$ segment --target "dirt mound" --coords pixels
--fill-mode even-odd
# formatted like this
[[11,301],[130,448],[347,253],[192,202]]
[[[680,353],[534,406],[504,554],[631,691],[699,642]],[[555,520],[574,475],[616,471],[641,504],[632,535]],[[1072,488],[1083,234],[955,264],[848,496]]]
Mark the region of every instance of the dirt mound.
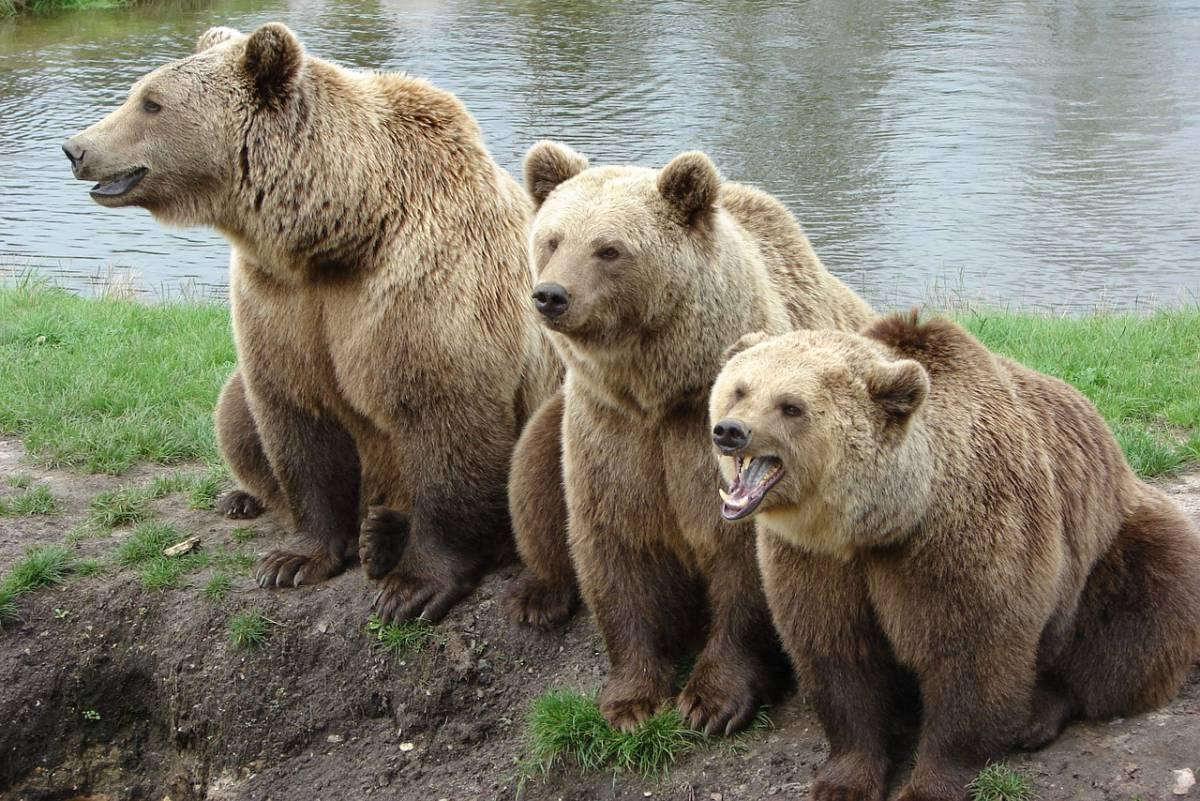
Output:
[[[0,756],[0,797],[16,799],[173,799],[512,799],[516,795],[520,761],[526,753],[525,718],[530,701],[551,688],[596,689],[607,665],[591,619],[583,614],[562,631],[543,634],[512,626],[502,619],[496,598],[515,569],[496,573],[415,651],[398,656],[382,649],[366,627],[372,591],[358,569],[320,587],[270,592],[257,589],[244,571],[236,574],[225,600],[214,602],[199,591],[216,568],[204,567],[170,590],[147,590],[135,570],[113,568],[37,592],[20,600],[21,620],[0,632]],[[1014,755],[1010,762],[1028,775],[1040,800],[1170,798],[1173,769],[1200,770],[1200,680],[1198,669],[1178,699],[1164,710],[1135,719],[1072,726],[1054,746],[1034,755]],[[801,797],[827,750],[819,728],[804,701],[794,697],[770,712],[775,728],[750,737],[747,750],[700,749],[658,780],[586,774],[566,765],[525,784],[524,799],[745,799]],[[97,492],[171,472],[149,467],[118,479],[22,468],[18,470],[49,486],[64,510],[54,517],[0,518],[0,569],[6,569],[30,542],[58,542],[87,517],[88,503]],[[284,536],[276,521],[254,520],[255,538],[246,544],[246,530],[207,511],[188,510],[178,496],[167,496],[152,503],[155,518],[202,537],[201,548],[211,554],[264,549]],[[230,642],[229,619],[244,610],[256,610],[267,621],[265,642],[258,648],[237,648]],[[108,537],[74,538],[77,553],[107,563],[129,532],[120,528]],[[1167,486],[1200,512],[1200,478]],[[0,472],[11,474],[20,449],[0,442]]]

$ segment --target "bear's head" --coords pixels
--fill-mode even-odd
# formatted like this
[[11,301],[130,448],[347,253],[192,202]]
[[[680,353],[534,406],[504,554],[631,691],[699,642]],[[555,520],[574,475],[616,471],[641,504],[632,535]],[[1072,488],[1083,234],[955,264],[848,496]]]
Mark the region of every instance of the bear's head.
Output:
[[730,490],[720,492],[724,518],[735,521],[757,514],[759,522],[810,550],[843,555],[863,544],[862,537],[889,537],[892,525],[907,527],[930,491],[925,432],[919,421],[930,387],[929,375],[918,361],[895,357],[879,342],[849,332],[804,330],[770,338],[761,333],[749,334],[730,347],[727,361],[709,395],[712,438]]
[[542,141],[530,148],[524,164],[526,186],[538,210],[530,233],[530,259],[536,284],[532,301],[546,327],[579,342],[610,345],[627,336],[639,336],[665,325],[683,298],[693,294],[688,284],[711,279],[720,176],[711,161],[698,151],[679,155],[660,170],[635,167],[588,168],[587,159],[563,145]]
[[211,28],[200,37],[195,54],[155,69],[134,84],[122,106],[62,145],[77,179],[95,182],[90,197],[106,207],[141,206],[166,223],[221,225],[218,218],[246,168],[244,147],[254,113],[283,106],[294,89],[304,64],[304,49],[289,29],[280,23],[269,23],[247,36],[229,28]]

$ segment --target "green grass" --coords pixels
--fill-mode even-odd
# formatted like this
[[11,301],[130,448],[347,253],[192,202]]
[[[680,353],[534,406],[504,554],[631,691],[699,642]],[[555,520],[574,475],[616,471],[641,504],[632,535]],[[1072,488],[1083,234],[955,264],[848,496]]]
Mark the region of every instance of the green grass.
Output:
[[18,495],[6,498],[0,496],[0,517],[51,515],[59,512],[59,505],[57,500],[45,485],[39,485],[25,490]]
[[47,544],[30,545],[0,581],[0,622],[17,617],[16,599],[41,587],[62,582],[73,567],[72,552],[66,546]]
[[1102,314],[1070,318],[1018,313],[978,311],[964,315],[959,319],[990,347],[1030,367],[1066,380],[1088,396],[1107,420],[1136,472],[1147,477],[1169,474],[1200,461],[1200,309],[1161,311],[1149,316]]
[[[0,288],[0,417],[0,433],[18,435],[41,463],[96,472],[121,473],[140,460],[168,463],[196,460],[218,465],[212,427],[212,413],[220,386],[235,364],[228,307],[210,303],[179,302],[151,305],[113,298],[83,299],[27,277],[13,287]],[[1143,316],[1104,313],[1070,318],[1018,312],[980,310],[961,313],[956,316],[993,348],[1039,370],[1065,379],[1091,397],[1110,424],[1136,471],[1148,477],[1172,473],[1200,461],[1200,309],[1190,307]],[[200,478],[164,478],[171,492],[186,492],[193,508],[210,508],[227,477],[216,467]],[[122,525],[145,518],[135,496],[133,509]]]
[[29,488],[33,482],[32,476],[25,474],[18,474],[9,477],[7,480],[8,485],[14,489],[23,490]]
[[230,534],[232,540],[237,543],[242,544],[252,541],[258,537],[258,532],[256,528],[252,526],[240,526],[234,528]]
[[971,801],[1030,801],[1033,796],[1028,780],[1019,773],[1005,765],[997,763],[991,763],[981,770],[968,787]]
[[94,498],[90,505],[89,522],[92,526],[102,529],[110,529],[142,522],[150,516],[149,504],[153,496],[143,488],[131,487],[123,487],[101,493]]
[[232,581],[226,573],[218,572],[212,575],[201,591],[208,600],[213,603],[221,603],[225,600],[232,588]]
[[258,610],[250,610],[232,616],[229,621],[229,644],[236,649],[243,649],[259,647],[265,643],[268,635],[270,625],[275,624]]
[[26,13],[46,13],[58,11],[75,10],[108,9],[127,7],[135,4],[138,0],[0,0],[0,18]]
[[208,566],[213,562],[213,557],[206,552],[197,551],[173,557],[162,556],[163,549],[183,540],[187,537],[172,526],[153,522],[144,522],[136,527],[126,540],[119,545],[115,553],[115,560],[118,566],[137,569],[144,587],[153,590],[161,590],[177,587],[184,576]]
[[[633,774],[643,778],[665,774],[680,758],[702,746],[718,745],[739,750],[745,748],[744,735],[727,738],[708,737],[688,726],[673,707],[660,712],[628,733],[614,729],[599,711],[595,697],[569,690],[547,692],[532,702],[528,718],[528,755],[519,769],[519,789],[536,774],[545,774],[565,761],[571,761],[584,772],[611,770],[615,773]],[[771,721],[761,712],[750,731],[768,727]]]
[[410,653],[419,653],[428,645],[444,641],[444,637],[436,627],[422,621],[410,621],[402,623],[384,623],[377,616],[372,616],[367,625],[367,632],[375,637],[377,647],[398,656]]
[[0,427],[0,432],[19,436],[34,457],[47,466],[119,474],[138,462],[177,463],[192,460],[217,462],[211,415],[221,383],[233,368],[235,359],[226,306],[202,303],[172,303],[153,305],[118,299],[87,299],[54,289],[35,279],[25,279],[13,288],[0,289]]

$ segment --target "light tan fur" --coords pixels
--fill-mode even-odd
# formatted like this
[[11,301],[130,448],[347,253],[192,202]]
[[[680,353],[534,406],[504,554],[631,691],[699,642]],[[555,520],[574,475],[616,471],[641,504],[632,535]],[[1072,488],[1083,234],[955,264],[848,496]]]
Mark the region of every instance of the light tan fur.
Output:
[[[815,800],[882,801],[888,772],[887,725],[895,710],[911,703],[915,693],[899,690],[910,673],[918,683],[924,713],[915,767],[900,799],[961,800],[975,771],[1010,746],[1039,747],[1054,739],[1070,716],[1101,717],[1138,713],[1168,701],[1200,654],[1200,535],[1163,493],[1137,480],[1098,413],[1084,397],[1066,384],[994,355],[962,328],[946,320],[918,323],[915,317],[883,319],[860,334],[805,330],[773,338],[753,336],[741,341],[713,387],[710,419],[740,424],[749,437],[736,456],[780,459],[784,472],[757,510],[759,556],[774,620],[831,740],[831,759],[812,788]],[[733,459],[719,458],[731,480]]]
[[286,26],[269,23],[247,37],[224,27],[203,34],[196,54],[161,67],[135,83],[125,104],[68,144],[83,155],[76,163],[78,177],[102,180],[137,166],[149,168],[143,180],[120,198],[97,197],[105,205],[140,205],[165,222],[212,226],[232,242],[230,293],[239,366],[222,396],[217,419],[222,450],[247,492],[235,493],[223,506],[229,513],[254,514],[265,504],[285,506],[308,547],[269,553],[257,571],[262,585],[285,586],[319,581],[341,570],[358,540],[370,576],[383,580],[377,608],[385,617],[439,617],[468,590],[508,539],[505,488],[511,450],[524,422],[557,385],[560,371],[556,357],[528,312],[529,277],[523,237],[531,205],[520,188],[490,157],[474,119],[454,96],[407,75],[351,71],[307,54]]
[[[731,536],[707,500],[720,479],[706,446],[706,399],[727,347],[743,333],[760,328],[781,332],[800,326],[858,327],[873,316],[868,306],[823,268],[794,218],[778,202],[755,189],[723,182],[704,154],[685,153],[660,170],[631,167],[586,168],[586,160],[561,145],[540,142],[526,156],[526,184],[539,207],[529,241],[538,292],[557,286],[571,298],[568,311],[545,322],[568,368],[562,428],[570,552],[584,598],[598,619],[613,667],[600,699],[603,713],[618,726],[629,727],[648,716],[674,692],[676,658],[700,652],[679,703],[686,720],[709,731],[730,732],[748,723],[759,703],[778,690],[781,671],[751,550]],[[517,617],[537,623],[553,617],[538,605],[546,597],[562,600],[562,593],[528,591],[539,580],[545,588],[571,572],[555,565],[562,553],[524,534],[517,520],[518,544],[529,572],[517,585]]]

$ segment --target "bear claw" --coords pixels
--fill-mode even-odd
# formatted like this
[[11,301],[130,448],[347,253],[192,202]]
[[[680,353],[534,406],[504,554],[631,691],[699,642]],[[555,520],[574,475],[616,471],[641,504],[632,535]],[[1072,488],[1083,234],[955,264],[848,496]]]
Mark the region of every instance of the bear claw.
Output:
[[216,511],[227,519],[237,520],[258,518],[266,509],[262,501],[255,496],[243,490],[235,489],[225,493],[217,500]]
[[523,570],[505,592],[502,603],[509,619],[516,623],[543,628],[550,628],[566,622],[573,615],[580,597],[572,583],[558,584],[545,581],[528,570]]
[[373,608],[377,616],[385,622],[402,622],[410,620],[419,620],[430,623],[440,622],[455,604],[470,592],[474,586],[451,580],[447,581],[401,573],[390,573],[380,580],[381,588],[374,599]]
[[382,579],[395,569],[400,562],[408,543],[409,535],[409,515],[384,506],[370,506],[361,526],[358,543],[358,551],[359,559],[368,578],[375,580]]
[[254,576],[256,582],[260,588],[276,588],[295,587],[320,583],[341,572],[345,565],[339,560],[335,560],[324,554],[304,554],[280,549],[270,551],[259,560]]

